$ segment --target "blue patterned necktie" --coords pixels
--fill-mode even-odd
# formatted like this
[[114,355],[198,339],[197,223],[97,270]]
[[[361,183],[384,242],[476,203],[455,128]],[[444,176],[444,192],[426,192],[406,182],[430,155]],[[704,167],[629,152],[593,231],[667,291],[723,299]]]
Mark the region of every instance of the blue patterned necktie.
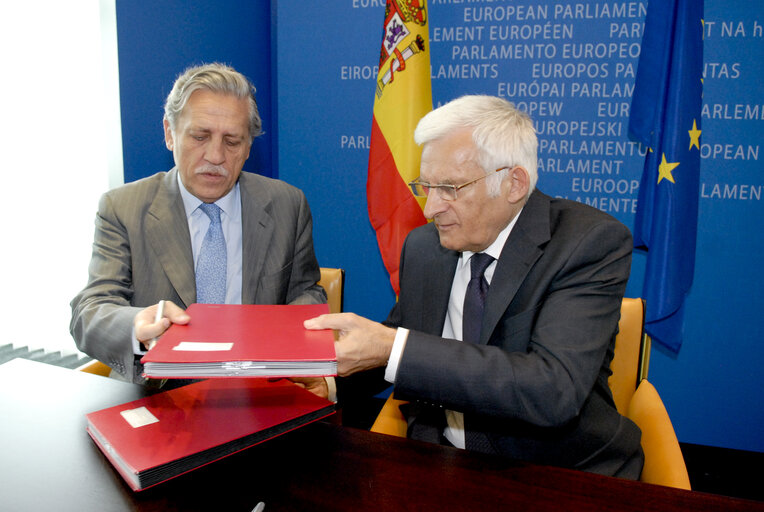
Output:
[[493,257],[484,253],[474,253],[470,260],[471,270],[471,277],[468,284],[464,302],[462,322],[463,322],[463,341],[474,343],[479,343],[485,300],[489,286],[487,281],[484,276],[485,271],[490,264],[494,261]]
[[226,291],[226,280],[227,260],[226,247],[221,224],[221,209],[215,204],[202,203],[199,207],[210,219],[210,224],[202,244],[197,263],[196,274],[197,303],[220,304],[225,303]]

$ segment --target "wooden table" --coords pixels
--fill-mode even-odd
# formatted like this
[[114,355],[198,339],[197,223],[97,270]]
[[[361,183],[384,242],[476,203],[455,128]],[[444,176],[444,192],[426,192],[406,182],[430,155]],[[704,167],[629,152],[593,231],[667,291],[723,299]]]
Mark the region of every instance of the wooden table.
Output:
[[86,434],[84,413],[142,397],[147,391],[139,386],[43,364],[18,359],[0,366],[0,511],[39,511],[251,511],[260,500],[266,504],[265,512],[319,510],[403,510],[642,511],[764,510],[764,503],[669,488],[555,468],[531,465],[494,457],[352,429],[325,422],[315,423],[139,493],[132,492]]

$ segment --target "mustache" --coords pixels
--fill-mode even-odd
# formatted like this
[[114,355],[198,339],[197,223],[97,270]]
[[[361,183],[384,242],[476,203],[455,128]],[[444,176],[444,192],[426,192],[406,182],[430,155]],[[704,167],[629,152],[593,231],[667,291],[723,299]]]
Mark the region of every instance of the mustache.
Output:
[[228,170],[220,165],[206,164],[195,169],[193,174],[206,174],[219,175],[224,177],[228,177]]

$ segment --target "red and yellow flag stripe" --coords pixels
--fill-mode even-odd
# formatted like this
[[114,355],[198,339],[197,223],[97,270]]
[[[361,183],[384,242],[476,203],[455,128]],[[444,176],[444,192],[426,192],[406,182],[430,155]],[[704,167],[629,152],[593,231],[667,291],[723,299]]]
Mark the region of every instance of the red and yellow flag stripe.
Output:
[[432,109],[432,99],[430,77],[430,56],[428,26],[428,13],[425,0],[387,0],[385,18],[371,134],[367,184],[367,198],[370,221],[375,230],[380,251],[395,293],[399,293],[398,272],[400,254],[404,240],[410,230],[425,223],[421,203],[413,195],[407,184],[419,175],[421,149],[413,141],[414,129],[421,118]]

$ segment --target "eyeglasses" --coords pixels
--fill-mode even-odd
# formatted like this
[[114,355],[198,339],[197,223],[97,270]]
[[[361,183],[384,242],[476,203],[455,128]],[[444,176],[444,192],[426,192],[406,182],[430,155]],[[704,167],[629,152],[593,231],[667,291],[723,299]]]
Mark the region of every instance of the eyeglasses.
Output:
[[439,197],[446,201],[456,201],[458,197],[456,192],[464,188],[498,172],[510,168],[508,167],[502,167],[492,172],[479,177],[466,183],[458,185],[448,184],[430,184],[422,181],[418,178],[414,181],[408,184],[412,191],[415,197],[428,197],[432,189],[437,190]]

